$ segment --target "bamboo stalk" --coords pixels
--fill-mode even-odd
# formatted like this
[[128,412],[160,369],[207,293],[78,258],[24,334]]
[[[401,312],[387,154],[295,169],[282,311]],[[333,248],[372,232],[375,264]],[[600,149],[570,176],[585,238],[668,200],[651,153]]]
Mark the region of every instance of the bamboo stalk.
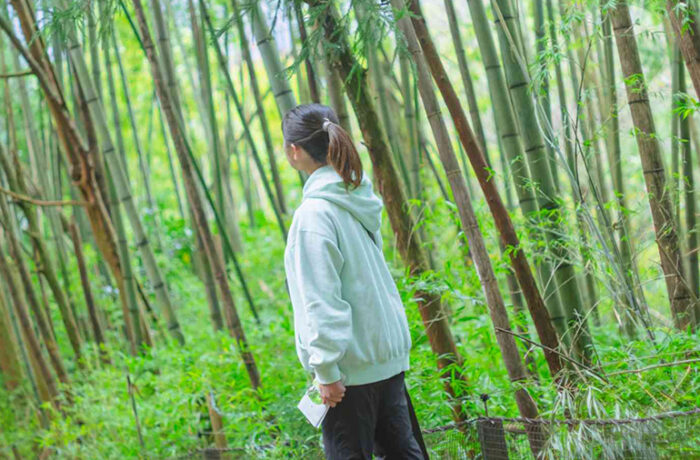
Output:
[[[405,207],[406,199],[380,121],[369,91],[365,70],[357,70],[359,66],[351,52],[347,40],[347,33],[343,27],[339,25],[333,3],[317,0],[306,0],[309,5],[315,7],[323,6],[327,9],[320,17],[319,27],[323,27],[324,36],[329,43],[333,44],[335,51],[332,55],[333,65],[338,71],[345,84],[347,96],[350,100],[371,159],[376,182],[379,186],[379,191],[383,198],[397,243],[398,250],[412,276],[419,276],[428,269],[427,257],[417,234],[415,221]],[[418,291],[416,295],[419,310],[431,348],[437,356],[438,367],[445,380],[445,388],[451,398],[458,398],[461,392],[460,386],[468,385],[467,375],[460,371],[462,359],[457,349],[440,297],[430,292]],[[464,420],[467,415],[458,400],[452,399],[453,417],[457,420]],[[448,369],[456,371],[454,376],[457,380],[453,385],[449,378]]]
[[19,360],[19,351],[17,346],[16,339],[11,326],[10,319],[7,309],[4,293],[0,293],[0,370],[2,373],[2,377],[5,388],[10,392],[16,389],[21,383],[23,375]]
[[[251,56],[250,49],[242,17],[237,0],[232,0],[233,13],[235,17],[242,54],[245,61],[248,73],[250,85],[258,116],[258,120],[260,125],[273,181],[275,188],[277,203],[282,214],[287,214],[288,211],[286,206],[283,189],[268,123],[267,116],[265,112],[253,61]],[[242,124],[248,124],[243,119]]]
[[632,22],[626,0],[618,0],[615,9],[603,11],[610,16],[623,74],[626,82],[627,97],[635,129],[635,135],[642,164],[661,263],[675,326],[679,329],[694,328],[696,324],[694,310],[698,300],[691,290],[684,275],[681,255],[679,249],[679,239],[672,207],[667,189],[665,172],[655,128]]
[[[122,298],[122,306],[125,317],[126,330],[132,354],[136,355],[144,342],[144,337],[141,333],[137,296],[131,256],[129,250],[122,213],[119,203],[119,196],[115,182],[110,173],[108,191],[112,205],[112,220],[117,236],[124,282],[125,292]],[[115,84],[112,69],[110,47],[106,46],[104,50],[105,67],[107,72],[108,87],[113,121],[115,129],[119,161],[125,158],[125,152],[120,119],[117,103]],[[121,163],[122,169],[126,171],[126,163]],[[115,53],[119,62],[118,53]],[[133,124],[132,130],[136,128]],[[125,85],[123,90],[127,90]]]
[[[434,90],[431,75],[419,43],[419,39],[409,16],[405,15],[397,22],[408,42],[408,48],[417,66],[418,81],[421,98],[438,147],[438,151],[458,209],[463,232],[467,235],[469,246],[485,296],[490,317],[496,332],[496,338],[510,380],[515,389],[515,398],[521,416],[528,418],[537,418],[539,413],[536,404],[525,387],[519,384],[528,377],[514,338],[510,335],[501,333],[497,329],[510,330],[510,322],[485,243],[474,212],[464,176],[460,169],[458,161],[451,144],[444,120],[440,114],[439,103]],[[528,436],[533,453],[537,456],[544,444],[541,427],[527,426]],[[402,0],[391,0],[395,10],[402,10],[404,5]],[[414,1],[412,9],[414,13],[418,10],[418,5]],[[421,37],[425,41],[427,36],[421,33]],[[541,308],[546,312],[542,303]]]
[[[527,260],[507,211],[501,199],[487,163],[456,95],[426,27],[419,4],[416,0],[410,2],[410,10],[413,14],[412,21],[427,63],[451,115],[462,144],[467,153],[499,232],[503,245],[509,249],[510,261],[521,288],[540,339],[544,344],[553,349],[559,348],[559,341]],[[561,368],[561,363],[556,354],[545,353],[552,377],[556,378]],[[448,180],[453,172],[447,169]],[[428,116],[434,116],[432,112],[428,111]]]
[[[230,332],[236,338],[238,349],[246,368],[252,386],[255,390],[261,385],[260,376],[252,353],[249,349],[235,306],[224,268],[220,260],[216,255],[213,238],[205,216],[203,206],[193,178],[192,166],[188,157],[186,139],[173,109],[171,96],[165,84],[148,28],[142,5],[140,0],[132,0],[140,29],[144,48],[148,59],[151,72],[162,109],[166,117],[183,173],[184,183],[197,227],[201,234],[205,252],[214,272],[224,306]],[[158,0],[153,0],[158,8]]]
[[280,210],[277,205],[274,194],[264,173],[264,169],[255,145],[250,128],[245,122],[245,118],[241,102],[235,89],[226,65],[225,58],[222,52],[219,44],[216,38],[216,34],[205,6],[204,0],[199,0],[208,30],[213,40],[214,47],[219,61],[221,71],[224,75],[229,93],[234,102],[237,112],[242,123],[246,139],[250,147],[264,186],[265,190],[274,212],[279,227],[285,240],[286,240],[287,232]]
[[120,201],[123,205],[137,240],[137,246],[140,250],[147,274],[152,283],[156,296],[164,314],[169,332],[178,343],[182,345],[185,341],[160,268],[157,263],[149,239],[144,230],[139,213],[133,200],[124,170],[116,153],[116,149],[112,142],[103,107],[95,95],[93,86],[88,78],[84,78],[86,74],[85,64],[82,53],[82,47],[78,42],[75,36],[75,31],[71,29],[68,33],[69,47],[69,55],[74,66],[76,75],[80,80],[90,114],[94,118],[99,137],[104,158],[108,165]]
[[99,349],[103,362],[110,363],[107,352],[104,334],[95,303],[84,257],[82,249],[82,240],[74,218],[71,222],[63,222],[68,225],[69,231],[72,239],[80,276],[82,288],[95,341]]

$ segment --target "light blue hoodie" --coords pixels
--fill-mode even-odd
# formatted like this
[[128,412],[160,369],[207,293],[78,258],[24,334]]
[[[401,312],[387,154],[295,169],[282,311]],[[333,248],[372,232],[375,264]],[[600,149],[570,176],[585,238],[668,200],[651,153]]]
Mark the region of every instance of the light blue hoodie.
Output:
[[408,369],[411,341],[404,307],[382,253],[380,232],[382,201],[373,193],[370,179],[365,174],[359,188],[346,190],[341,178],[331,166],[323,166],[312,173],[303,187],[303,201],[296,211],[289,232],[285,254],[285,267],[290,295],[293,307],[297,354],[305,369],[315,374],[320,383],[333,383],[343,378],[345,385],[358,385],[384,380]]

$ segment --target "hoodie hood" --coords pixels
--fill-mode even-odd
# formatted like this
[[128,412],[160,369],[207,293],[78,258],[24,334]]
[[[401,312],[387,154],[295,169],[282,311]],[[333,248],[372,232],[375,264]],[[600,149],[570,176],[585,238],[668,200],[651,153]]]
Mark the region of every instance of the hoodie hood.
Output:
[[373,233],[379,230],[381,223],[381,211],[383,206],[382,202],[374,193],[370,179],[365,173],[360,184],[356,189],[347,189],[340,175],[329,165],[325,165],[313,172],[309,177],[303,187],[303,199],[312,198],[321,198],[329,201],[346,210],[362,223],[366,229]]

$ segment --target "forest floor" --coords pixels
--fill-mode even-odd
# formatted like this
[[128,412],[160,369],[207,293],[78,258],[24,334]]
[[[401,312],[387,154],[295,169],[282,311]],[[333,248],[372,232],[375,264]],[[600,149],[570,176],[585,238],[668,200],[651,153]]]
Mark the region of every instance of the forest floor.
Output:
[[[237,449],[235,458],[313,458],[321,454],[321,434],[306,422],[296,405],[310,381],[298,362],[294,347],[293,316],[284,286],[283,245],[273,226],[245,230],[244,237],[248,250],[241,259],[260,313],[261,323],[256,324],[240,292],[236,301],[243,324],[262,376],[263,386],[259,398],[253,394],[233,340],[226,332],[213,332],[202,285],[191,270],[189,249],[178,244],[184,230],[175,224],[169,229],[168,258],[159,253],[188,343],[182,347],[164,339],[144,356],[133,357],[111,349],[112,366],[101,366],[94,346],[86,354],[84,370],[76,369],[74,361],[69,361],[75,403],[67,409],[68,417],[54,417],[48,429],[41,429],[31,407],[24,403],[25,413],[17,413],[18,396],[0,392],[0,447],[13,445],[29,458],[36,443],[51,450],[56,458],[163,458],[184,456],[213,444],[205,397],[211,391],[220,410],[229,447]],[[465,389],[465,398],[475,417],[485,415],[479,394],[489,394],[489,416],[517,417],[517,410],[473,268],[465,269],[458,250],[442,261],[444,268],[437,278],[414,280],[393,268],[397,283],[406,304],[414,347],[411,356],[412,369],[407,373],[407,383],[423,428],[432,428],[450,423],[451,411],[411,293],[418,287],[431,283],[451,304],[451,320],[471,388]],[[607,418],[689,409],[700,406],[700,374],[696,365],[657,368],[641,373],[609,375],[609,383],[588,374],[585,389],[570,400],[557,393],[544,377],[547,373],[539,350],[534,351],[541,383],[528,386],[543,416],[562,418],[567,407],[575,417]],[[697,355],[700,342],[696,336],[656,330],[657,352],[644,337],[638,341],[622,340],[613,321],[603,321],[603,326],[593,328],[598,358],[607,374]],[[99,300],[117,325],[121,312],[111,293],[104,289]],[[141,446],[127,384],[127,373],[130,378],[143,441]],[[429,445],[451,437],[448,433],[427,438]],[[280,430],[276,434],[266,420],[273,415]],[[59,343],[68,344],[63,329],[57,328]],[[118,331],[112,330],[109,343],[119,343]],[[387,258],[395,268],[395,254],[387,247]],[[0,449],[0,457],[10,452]],[[612,313],[602,310],[603,317]]]

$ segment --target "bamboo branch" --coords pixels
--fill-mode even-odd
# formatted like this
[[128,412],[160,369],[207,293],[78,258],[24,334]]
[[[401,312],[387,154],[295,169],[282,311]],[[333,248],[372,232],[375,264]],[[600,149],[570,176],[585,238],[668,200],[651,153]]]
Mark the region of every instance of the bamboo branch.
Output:
[[84,201],[68,200],[63,201],[61,200],[56,200],[50,201],[36,199],[29,197],[29,196],[14,192],[1,186],[0,187],[0,193],[8,195],[17,200],[22,201],[38,206],[87,206],[88,202]]
[[0,79],[7,79],[20,77],[32,75],[34,74],[33,70],[29,69],[12,73],[0,74]]
[[536,342],[522,335],[509,330],[504,329],[499,327],[495,327],[496,331],[512,335],[530,344],[559,355],[561,358],[574,364],[578,367],[580,367],[590,372],[605,382],[609,383],[607,377],[601,374],[590,367],[564,354],[545,345]]
[[613,372],[608,373],[607,375],[612,376],[616,375],[629,374],[635,374],[644,372],[658,368],[671,367],[700,362],[700,358],[696,358],[692,359],[684,360],[665,363],[660,363],[652,365],[638,369],[632,369],[624,370]]

